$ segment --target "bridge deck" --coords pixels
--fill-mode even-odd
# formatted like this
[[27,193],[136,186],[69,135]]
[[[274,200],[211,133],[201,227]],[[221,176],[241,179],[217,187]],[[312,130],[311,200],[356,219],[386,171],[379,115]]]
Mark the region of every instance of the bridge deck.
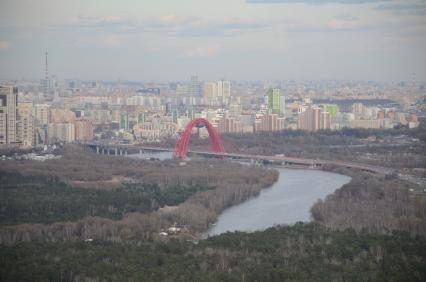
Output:
[[[239,159],[246,159],[262,161],[279,162],[291,165],[317,166],[330,165],[341,167],[358,169],[381,174],[392,174],[396,170],[389,168],[357,163],[332,160],[309,159],[292,157],[278,156],[252,155],[248,154],[226,153],[220,153],[208,151],[193,151],[191,150],[187,153],[216,157],[223,157]],[[128,144],[107,144],[96,142],[82,144],[85,146],[111,149],[132,150],[154,151],[161,152],[173,152],[173,149],[167,148]]]

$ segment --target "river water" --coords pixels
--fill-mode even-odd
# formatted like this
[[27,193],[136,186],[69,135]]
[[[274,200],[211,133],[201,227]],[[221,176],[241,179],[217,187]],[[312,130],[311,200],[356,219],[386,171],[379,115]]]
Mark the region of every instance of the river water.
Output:
[[316,170],[288,169],[278,169],[280,174],[277,182],[270,188],[263,190],[258,197],[253,198],[239,205],[230,208],[226,210],[220,215],[216,224],[209,231],[207,235],[211,236],[223,233],[229,231],[251,231],[262,230],[278,224],[292,224],[299,221],[310,221],[310,209],[315,202],[319,199],[324,199],[326,196],[350,181],[350,177],[338,174]]
[[[259,196],[251,199],[239,205],[231,207],[223,212],[219,217],[217,222],[208,232],[205,236],[211,236],[223,233],[229,231],[251,231],[262,230],[278,224],[291,224],[301,221],[310,221],[310,209],[315,202],[319,199],[323,199],[334,191],[350,181],[350,177],[344,175],[317,170],[295,169],[290,169],[276,168],[279,172],[279,180],[271,187],[262,191]],[[146,159],[153,158],[157,158],[163,160],[172,158],[172,152],[164,152],[162,153],[147,153],[140,155],[129,155],[129,157]]]

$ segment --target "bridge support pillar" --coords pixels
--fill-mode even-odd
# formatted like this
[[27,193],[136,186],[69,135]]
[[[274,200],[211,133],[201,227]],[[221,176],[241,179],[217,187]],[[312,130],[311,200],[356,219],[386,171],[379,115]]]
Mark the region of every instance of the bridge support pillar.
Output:
[[126,149],[125,151],[125,155],[127,156],[128,155],[128,151]]
[[99,148],[100,147],[96,146],[96,153],[99,154]]

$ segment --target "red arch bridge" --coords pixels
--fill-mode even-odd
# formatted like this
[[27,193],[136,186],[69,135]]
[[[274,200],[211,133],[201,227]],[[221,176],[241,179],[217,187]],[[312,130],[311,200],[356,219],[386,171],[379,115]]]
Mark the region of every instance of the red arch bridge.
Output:
[[[300,166],[305,167],[318,168],[324,165],[331,165],[339,167],[362,170],[374,173],[389,175],[395,173],[395,169],[358,163],[347,162],[332,160],[307,159],[282,156],[272,156],[254,155],[231,153],[225,153],[223,144],[219,134],[207,119],[201,118],[196,118],[191,120],[178,140],[173,151],[174,159],[185,159],[188,151],[188,145],[191,134],[193,128],[201,128],[206,127],[210,140],[212,152],[196,151],[189,151],[193,154],[203,155],[209,157],[216,157],[238,159],[244,159],[254,161],[262,161],[263,163],[278,164],[285,166]],[[169,152],[173,150],[168,148],[150,147],[129,144],[113,145],[107,143],[97,142],[83,143],[83,145],[95,149],[98,154],[103,154],[126,155],[130,151],[139,151],[139,155],[144,151],[154,151],[158,152],[167,151]]]
[[224,147],[222,141],[218,132],[207,119],[203,118],[195,118],[187,125],[184,131],[177,142],[173,152],[173,159],[185,159],[187,153],[189,140],[191,135],[192,130],[194,127],[199,128],[206,127],[209,135],[211,146],[212,151],[221,154],[225,153]]

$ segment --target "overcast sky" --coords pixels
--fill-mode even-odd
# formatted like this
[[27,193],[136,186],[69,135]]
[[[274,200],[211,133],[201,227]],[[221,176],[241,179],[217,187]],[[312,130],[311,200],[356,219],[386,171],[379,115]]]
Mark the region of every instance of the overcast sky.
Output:
[[365,0],[129,0],[111,1],[75,0],[71,1],[49,0],[0,0],[0,78],[13,79],[37,79],[43,77],[44,59],[44,50],[49,49],[49,72],[63,78],[142,80],[187,80],[191,74],[197,74],[201,80],[228,79],[244,80],[301,79],[334,79],[394,81],[410,79],[415,71],[418,80],[426,81],[426,0],[385,0],[381,1]]

